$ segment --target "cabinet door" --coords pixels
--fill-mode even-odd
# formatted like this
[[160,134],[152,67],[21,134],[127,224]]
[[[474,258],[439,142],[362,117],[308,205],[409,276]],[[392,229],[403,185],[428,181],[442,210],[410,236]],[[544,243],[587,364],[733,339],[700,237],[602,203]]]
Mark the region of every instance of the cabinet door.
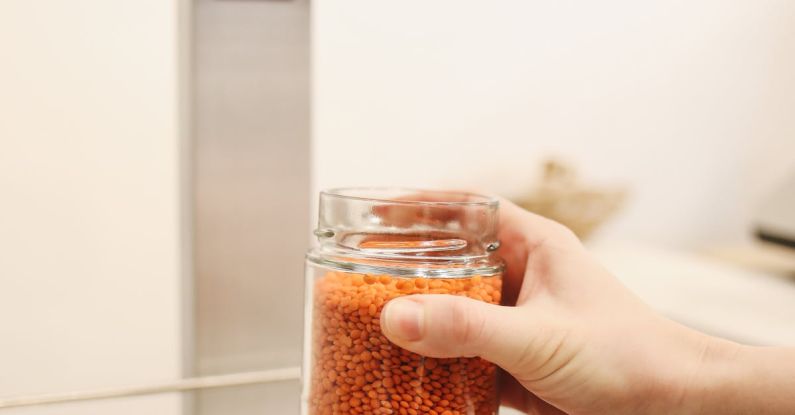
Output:
[[[0,243],[0,397],[64,393],[167,381],[182,377],[182,288],[186,278],[183,217],[179,99],[179,13],[185,10],[179,1],[149,0],[122,2],[83,0],[77,2],[5,0],[0,10]],[[181,414],[180,395],[172,394],[108,401],[12,409],[2,414]]]

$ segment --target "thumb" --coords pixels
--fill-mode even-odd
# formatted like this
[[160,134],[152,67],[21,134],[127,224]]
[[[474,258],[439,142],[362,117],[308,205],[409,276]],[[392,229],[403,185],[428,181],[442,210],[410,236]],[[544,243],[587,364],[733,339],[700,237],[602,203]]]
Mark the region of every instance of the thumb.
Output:
[[381,329],[388,339],[399,346],[425,356],[438,358],[479,356],[508,370],[524,359],[522,355],[527,351],[527,331],[522,329],[528,324],[520,308],[494,305],[465,297],[448,295],[412,295],[394,299],[386,304],[381,314]]

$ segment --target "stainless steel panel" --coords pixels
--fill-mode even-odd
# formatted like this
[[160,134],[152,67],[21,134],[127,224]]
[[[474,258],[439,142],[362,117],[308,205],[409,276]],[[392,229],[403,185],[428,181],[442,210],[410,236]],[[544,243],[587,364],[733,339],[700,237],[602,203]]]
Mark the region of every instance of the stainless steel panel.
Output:
[[[309,3],[302,0],[283,2],[197,0],[194,6],[194,71],[193,100],[195,224],[196,326],[196,371],[202,375],[300,365],[303,298],[303,254],[308,244],[309,215]],[[269,413],[266,408],[298,409],[298,389],[296,384],[279,388],[280,394],[267,385],[247,387],[244,399],[236,393],[197,393],[196,412],[202,414],[231,413],[240,414]],[[266,402],[278,398],[283,402]]]

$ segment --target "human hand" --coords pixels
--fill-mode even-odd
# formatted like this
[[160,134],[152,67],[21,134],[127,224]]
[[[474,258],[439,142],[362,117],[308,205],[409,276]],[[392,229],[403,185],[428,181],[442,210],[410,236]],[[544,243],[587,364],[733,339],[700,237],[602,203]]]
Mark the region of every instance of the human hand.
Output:
[[704,409],[704,403],[692,394],[693,389],[706,388],[702,382],[704,368],[712,361],[721,361],[736,352],[739,346],[701,334],[659,316],[624,287],[589,255],[574,234],[560,224],[525,211],[509,202],[501,200],[500,253],[506,265],[504,277],[504,306],[492,305],[463,297],[443,295],[414,295],[395,299],[387,304],[381,318],[382,330],[392,342],[413,352],[432,357],[481,357],[497,364],[508,373],[502,388],[502,404],[535,414],[596,414],[695,413]]

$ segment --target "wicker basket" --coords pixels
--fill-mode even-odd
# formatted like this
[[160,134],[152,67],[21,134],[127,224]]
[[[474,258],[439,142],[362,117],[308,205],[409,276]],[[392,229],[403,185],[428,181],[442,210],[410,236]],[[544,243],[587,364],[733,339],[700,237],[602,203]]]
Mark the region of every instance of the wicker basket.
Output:
[[558,161],[551,160],[544,163],[542,179],[533,191],[525,197],[520,198],[515,202],[524,208],[531,211],[559,222],[570,228],[581,239],[587,238],[595,229],[618,211],[626,198],[626,191],[622,189],[610,188],[589,188],[581,185],[574,170],[570,167]]

